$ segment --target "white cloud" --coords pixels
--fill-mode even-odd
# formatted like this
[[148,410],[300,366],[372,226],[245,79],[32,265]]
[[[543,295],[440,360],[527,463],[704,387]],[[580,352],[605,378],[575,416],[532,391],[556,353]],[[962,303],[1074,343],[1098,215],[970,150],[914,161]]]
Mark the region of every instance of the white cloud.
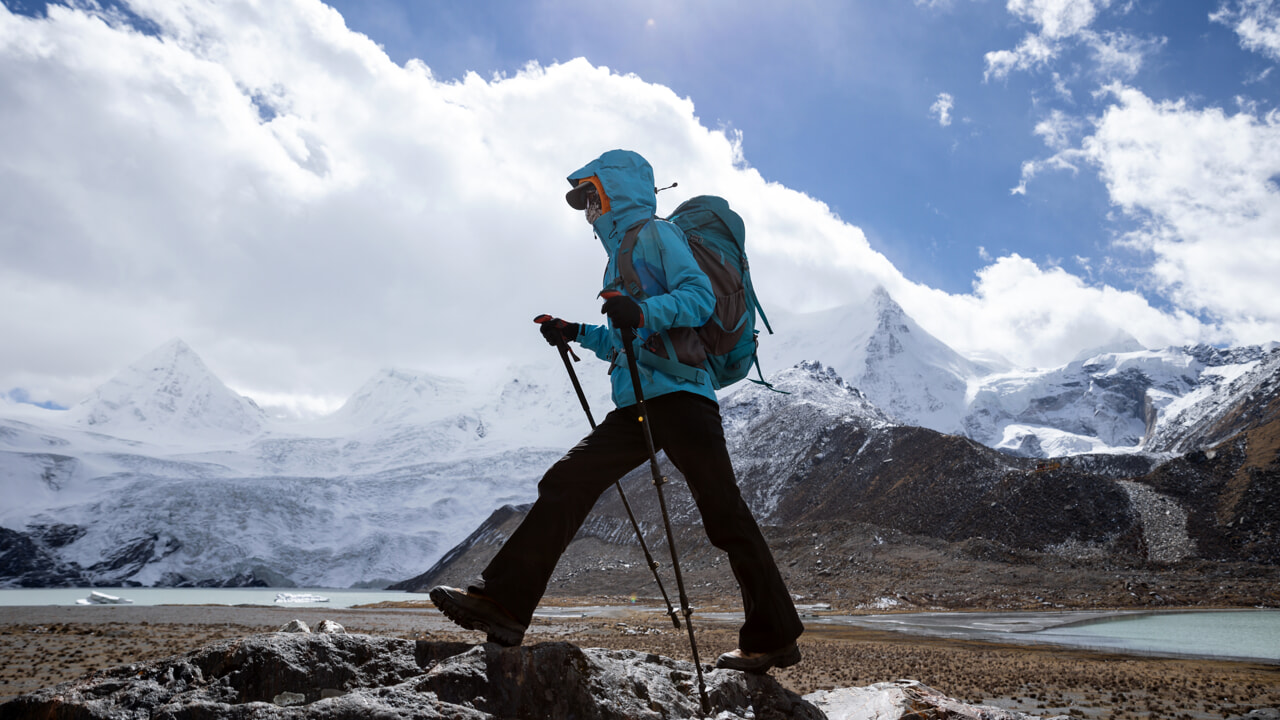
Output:
[[951,112],[954,106],[954,98],[948,93],[939,93],[935,101],[930,108],[930,116],[937,118],[940,126],[946,127],[952,123]]
[[1079,172],[1079,163],[1083,154],[1077,149],[1067,148],[1045,159],[1023,161],[1020,170],[1020,184],[1009,191],[1011,195],[1027,195],[1027,184],[1045,170],[1052,170],[1069,171],[1074,175]]
[[1069,103],[1074,102],[1074,97],[1072,92],[1067,85],[1065,80],[1059,72],[1053,72],[1051,77],[1053,89],[1056,94],[1065,101]]
[[1229,26],[1239,36],[1241,46],[1245,49],[1263,54],[1274,60],[1280,60],[1280,4],[1274,0],[1237,0],[1233,2],[1223,2],[1217,11],[1210,15],[1210,20]]
[[1261,71],[1251,75],[1243,82],[1247,85],[1264,82],[1268,78],[1274,69],[1274,66],[1269,66]]
[[1042,268],[1032,261],[1014,254],[1000,258],[979,272],[971,295],[951,296],[926,288],[914,287],[898,291],[904,306],[928,331],[945,338],[955,348],[967,352],[996,350],[1016,363],[1028,366],[1053,366],[1067,362],[1080,349],[1097,345],[1098,338],[1115,337],[1117,328],[1123,328],[1148,347],[1161,347],[1186,342],[1189,338],[1216,339],[1205,336],[1198,320],[1184,312],[1167,313],[1154,308],[1141,296],[1106,286],[1096,287],[1057,267]]
[[1119,32],[1093,33],[1089,32],[1082,35],[1091,49],[1100,75],[1106,78],[1125,79],[1131,78],[1137,74],[1146,58],[1156,52],[1166,44],[1166,38],[1141,38],[1127,33]]
[[1057,109],[1050,111],[1049,115],[1036,124],[1033,132],[1042,138],[1049,147],[1058,150],[1063,150],[1072,144],[1072,138],[1082,130],[1082,121]]
[[1011,72],[1032,70],[1045,66],[1057,56],[1059,51],[1057,43],[1040,35],[1028,34],[1014,51],[1003,50],[986,53],[985,60],[984,82],[993,78],[1000,80],[1005,79]]
[[1043,167],[1074,168],[1085,162],[1098,170],[1113,203],[1141,225],[1123,239],[1127,245],[1150,254],[1155,259],[1146,274],[1151,287],[1177,306],[1218,318],[1224,331],[1238,342],[1264,342],[1280,337],[1280,307],[1274,302],[1276,278],[1280,276],[1280,195],[1273,180],[1280,172],[1280,111],[1260,115],[1246,110],[1228,116],[1221,108],[1192,108],[1185,100],[1156,102],[1138,90],[1114,83],[1106,89],[1114,100],[1078,147],[1066,147],[1050,159],[1024,165],[1023,184]]
[[774,302],[801,309],[849,301],[851,290],[897,271],[870,248],[860,230],[837,219],[824,204],[764,180],[744,163],[740,136],[707,129],[697,121],[692,104],[661,87],[577,60],[488,81],[472,74],[458,84],[439,83],[420,62],[397,67],[369,39],[345,29],[339,14],[312,0],[267,3],[156,0],[132,6],[161,28],[162,38],[138,33],[91,10],[51,5],[47,20],[20,17],[0,10],[0,304],[25,310],[0,314],[0,385],[49,388],[55,399],[72,403],[119,368],[176,335],[190,341],[231,385],[269,392],[343,397],[384,364],[447,370],[546,352],[529,319],[543,311],[588,321],[598,319],[597,290],[604,254],[585,223],[563,203],[564,175],[612,147],[633,147],[651,160],[661,181],[679,180],[681,191],[722,193],[741,208],[750,225],[757,281]]
[[1280,194],[1272,181],[1280,171],[1280,113],[1273,111],[1262,117],[1244,112],[1229,116],[1218,108],[1193,109],[1184,101],[1154,102],[1138,90],[1117,85],[1111,89],[1118,101],[1100,119],[1095,133],[1083,143],[1082,150],[1098,166],[1114,203],[1147,223],[1129,239],[1157,257],[1151,274],[1161,289],[1180,306],[1200,308],[1219,317],[1246,342],[1280,338],[1280,307],[1275,302],[1276,279],[1280,272]]
[[1110,0],[1008,0],[1006,7],[1009,12],[1026,21],[1040,26],[1040,35],[1048,39],[1054,39],[1071,37],[1088,27],[1096,17],[1100,9],[1110,6]]
[[[915,6],[926,8],[930,10],[941,11],[950,11],[955,7],[957,0],[914,0]],[[973,1],[983,1],[981,0],[970,0]]]
[[1082,153],[1072,147],[1076,138],[1083,131],[1085,124],[1082,120],[1055,109],[1035,125],[1033,133],[1042,138],[1046,145],[1057,152],[1049,158],[1024,161],[1021,166],[1020,184],[1009,191],[1014,195],[1026,195],[1028,183],[1037,175],[1046,170],[1066,170],[1074,174],[1078,173]]
[[[1005,79],[1012,72],[1037,71],[1048,67],[1071,48],[1082,45],[1090,50],[1094,62],[1091,72],[1105,79],[1128,79],[1137,74],[1146,58],[1164,46],[1165,38],[1144,38],[1123,32],[1097,32],[1090,29],[1100,12],[1110,7],[1110,0],[1009,0],[1006,6],[1009,12],[1022,20],[1038,26],[1038,31],[1027,35],[1014,50],[1002,50],[985,53],[984,81]],[[1059,73],[1053,72],[1054,91],[1070,99],[1070,95]],[[1120,12],[1128,12],[1125,6]]]
[[596,293],[604,254],[583,221],[563,203],[564,175],[611,147],[632,147],[653,162],[661,186],[678,179],[681,192],[660,195],[664,211],[689,194],[710,192],[727,196],[748,222],[755,285],[769,305],[800,312],[858,300],[875,284],[885,285],[924,326],[964,349],[993,350],[1028,365],[1065,361],[1085,334],[1110,322],[1148,342],[1199,337],[1203,330],[1182,315],[1157,313],[1137,294],[1090,287],[1059,269],[1044,270],[1016,256],[1000,258],[981,272],[973,294],[951,295],[907,281],[855,226],[841,220],[824,203],[764,179],[747,165],[740,134],[704,128],[690,103],[665,87],[575,60],[488,80],[471,74],[458,83],[440,83],[420,61],[397,67],[370,39],[347,30],[338,14],[314,0],[243,1],[147,0],[131,6],[160,29],[160,37],[137,32],[94,11],[50,4],[47,20],[18,17],[0,5],[0,247],[0,307],[23,309],[0,314],[0,386],[44,390],[41,398],[71,404],[128,362],[175,336],[186,338],[227,382],[283,407],[329,408],[384,365],[443,371],[506,363],[548,352],[529,320],[543,311],[586,322],[599,318]]

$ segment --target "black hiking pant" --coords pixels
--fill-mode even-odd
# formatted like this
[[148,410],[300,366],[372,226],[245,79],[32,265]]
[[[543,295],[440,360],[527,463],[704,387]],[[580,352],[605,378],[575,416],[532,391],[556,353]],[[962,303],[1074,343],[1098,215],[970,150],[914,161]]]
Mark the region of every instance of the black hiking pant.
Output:
[[[777,650],[798,638],[804,629],[761,531],[739,491],[725,443],[718,404],[697,394],[678,392],[646,400],[655,449],[662,450],[686,479],[712,544],[726,553],[742,593],[746,619],[739,633],[739,648],[750,653]],[[612,411],[596,429],[550,468],[538,485],[539,496],[523,521],[470,588],[499,602],[520,621],[528,625],[560,557],[603,492],[630,471],[648,460],[648,452],[635,407]]]

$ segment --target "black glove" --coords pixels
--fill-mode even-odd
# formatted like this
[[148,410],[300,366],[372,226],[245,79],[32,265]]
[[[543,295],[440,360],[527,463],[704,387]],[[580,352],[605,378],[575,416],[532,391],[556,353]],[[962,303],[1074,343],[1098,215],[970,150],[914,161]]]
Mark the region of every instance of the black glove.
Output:
[[540,326],[540,331],[549,345],[558,347],[561,343],[577,339],[581,326],[577,323],[570,323],[564,320],[543,314],[534,319]]
[[606,314],[616,328],[638,328],[643,326],[644,322],[642,307],[631,297],[614,292],[610,292],[605,297],[605,301],[601,309],[601,314]]

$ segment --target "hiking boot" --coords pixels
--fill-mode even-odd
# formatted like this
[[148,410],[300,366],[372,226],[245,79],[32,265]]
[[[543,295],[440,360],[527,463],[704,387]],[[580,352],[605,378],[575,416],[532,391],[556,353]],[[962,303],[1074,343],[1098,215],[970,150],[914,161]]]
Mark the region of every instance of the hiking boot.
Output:
[[508,647],[521,645],[526,628],[498,603],[484,595],[446,586],[436,586],[429,591],[429,597],[435,605],[449,620],[466,629],[487,632],[487,641]]
[[715,668],[737,670],[754,674],[762,674],[774,667],[783,668],[793,666],[801,661],[801,654],[796,644],[792,643],[770,652],[756,653],[746,652],[739,649],[720,655],[715,664]]

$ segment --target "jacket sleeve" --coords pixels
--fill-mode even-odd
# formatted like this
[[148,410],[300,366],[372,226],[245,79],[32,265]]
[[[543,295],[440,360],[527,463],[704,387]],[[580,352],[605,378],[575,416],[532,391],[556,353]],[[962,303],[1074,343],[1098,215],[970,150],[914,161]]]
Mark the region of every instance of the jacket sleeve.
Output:
[[611,359],[610,354],[616,346],[620,350],[621,346],[617,344],[617,338],[615,333],[605,326],[581,323],[576,340],[581,346],[591,351],[599,358],[606,361]]
[[656,251],[656,261],[663,268],[668,292],[648,297],[641,302],[645,329],[656,331],[677,327],[700,327],[710,318],[715,306],[715,299],[710,281],[698,265],[677,227],[655,221],[646,226],[638,239],[637,248],[643,248],[647,255]]

